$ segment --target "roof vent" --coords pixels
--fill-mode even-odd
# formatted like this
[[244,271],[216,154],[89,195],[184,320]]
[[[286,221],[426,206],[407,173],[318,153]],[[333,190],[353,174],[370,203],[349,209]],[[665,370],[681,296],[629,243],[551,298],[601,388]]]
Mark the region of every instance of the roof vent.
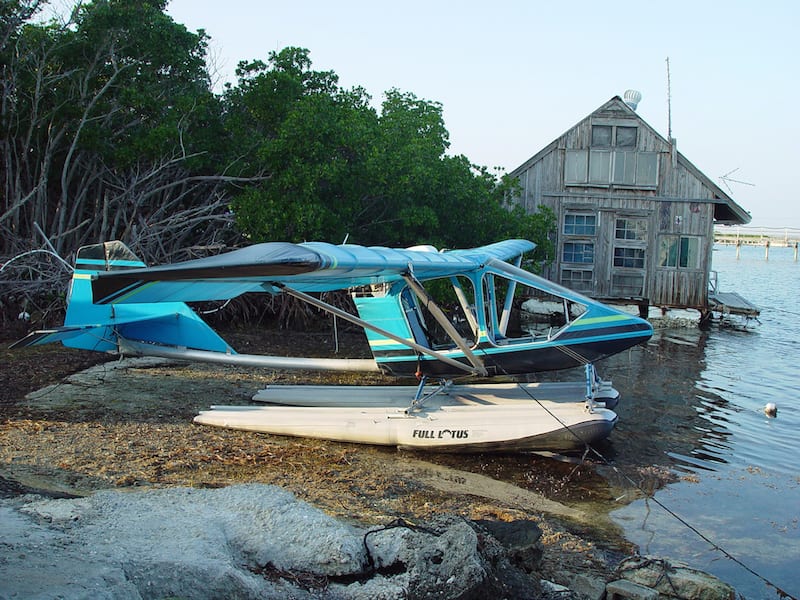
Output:
[[639,91],[630,89],[625,91],[623,98],[625,103],[634,111],[637,109],[638,103],[642,100],[642,95]]

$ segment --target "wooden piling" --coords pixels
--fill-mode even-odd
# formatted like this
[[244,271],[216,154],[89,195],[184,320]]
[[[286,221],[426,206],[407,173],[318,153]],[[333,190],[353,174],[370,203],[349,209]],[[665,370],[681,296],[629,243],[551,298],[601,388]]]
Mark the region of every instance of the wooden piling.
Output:
[[714,244],[729,245],[734,245],[736,248],[736,259],[739,260],[741,256],[741,248],[744,246],[764,246],[764,258],[767,262],[769,259],[770,248],[774,246],[779,247],[793,248],[794,252],[794,262],[800,261],[800,229],[795,228],[791,229],[785,228],[780,235],[770,235],[763,232],[757,234],[741,235],[737,228],[736,233],[727,235],[720,232],[715,232]]

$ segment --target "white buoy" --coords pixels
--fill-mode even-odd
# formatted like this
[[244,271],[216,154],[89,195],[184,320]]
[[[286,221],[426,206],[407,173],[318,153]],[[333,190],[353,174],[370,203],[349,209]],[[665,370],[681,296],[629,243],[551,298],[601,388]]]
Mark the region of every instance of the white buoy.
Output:
[[777,415],[777,407],[775,403],[770,402],[765,405],[764,409],[764,413],[769,417],[776,417]]

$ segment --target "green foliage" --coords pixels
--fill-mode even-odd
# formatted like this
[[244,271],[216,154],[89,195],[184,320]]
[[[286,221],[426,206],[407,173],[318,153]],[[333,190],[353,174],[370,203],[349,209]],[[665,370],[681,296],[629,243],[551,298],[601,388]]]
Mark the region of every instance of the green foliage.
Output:
[[266,180],[234,197],[233,206],[242,229],[254,240],[278,239],[300,241],[307,239],[343,239],[353,218],[354,199],[364,190],[367,174],[362,151],[374,136],[375,115],[368,105],[369,99],[362,90],[343,91],[338,89],[335,75],[328,72],[309,72],[308,51],[290,48],[270,55],[271,70],[262,63],[239,64],[239,86],[227,90],[227,125],[234,139],[246,140],[247,149],[240,161],[248,174],[269,173]]
[[247,139],[245,162],[250,173],[267,172],[270,178],[236,194],[232,204],[241,228],[251,240],[325,240],[337,243],[346,238],[356,244],[398,246],[427,243],[443,247],[468,247],[510,237],[531,237],[540,244],[539,257],[545,261],[549,255],[548,235],[555,221],[549,213],[526,215],[522,209],[505,205],[514,184],[470,163],[465,156],[448,156],[449,135],[444,125],[441,105],[392,88],[386,94],[379,113],[369,105],[370,98],[361,89],[343,90],[334,73],[312,71],[308,49],[288,48],[269,56],[269,62],[239,63],[239,84],[226,90],[227,126],[234,139]]
[[3,3],[0,27],[0,111],[0,159],[6,168],[0,171],[0,235],[5,250],[31,237],[35,221],[51,236],[57,248],[67,253],[83,243],[118,237],[134,236],[146,229],[165,205],[174,213],[207,204],[207,197],[186,194],[176,188],[194,174],[212,177],[225,170],[228,140],[222,126],[220,100],[212,93],[205,63],[207,40],[204,32],[192,33],[164,13],[165,2],[152,0],[96,0],[76,5],[68,23],[31,21],[38,1]]
[[[192,218],[211,202],[233,209],[239,229],[251,240],[319,240],[393,246],[427,243],[449,248],[468,247],[511,237],[526,237],[538,242],[541,260],[548,257],[552,216],[544,211],[531,216],[506,203],[514,184],[461,156],[450,155],[442,105],[396,89],[387,91],[378,109],[363,88],[342,89],[334,71],[314,71],[308,49],[291,47],[269,54],[265,60],[242,61],[237,68],[238,81],[219,95],[212,93],[205,61],[208,39],[204,31],[192,33],[165,13],[166,0],[96,0],[77,4],[69,24],[32,22],[39,1],[17,0],[0,3],[0,109],[0,149],[3,163],[0,232],[4,240],[29,237],[34,220],[54,236],[58,247],[73,250],[76,244],[139,234],[155,222],[165,222],[180,209]],[[218,182],[211,190],[195,182],[212,179]]]
[[[173,154],[178,146],[187,154],[205,151],[211,139],[209,128],[221,133],[218,123],[219,106],[211,93],[205,62],[207,38],[204,32],[192,33],[163,12],[166,2],[153,0],[95,0],[77,10],[75,29],[67,29],[60,47],[65,66],[75,70],[81,101],[73,106],[77,112],[91,108],[91,115],[109,115],[103,119],[91,119],[82,134],[81,147],[98,152],[105,159],[123,168],[143,159],[156,159]],[[67,89],[67,93],[74,95],[75,91]]]

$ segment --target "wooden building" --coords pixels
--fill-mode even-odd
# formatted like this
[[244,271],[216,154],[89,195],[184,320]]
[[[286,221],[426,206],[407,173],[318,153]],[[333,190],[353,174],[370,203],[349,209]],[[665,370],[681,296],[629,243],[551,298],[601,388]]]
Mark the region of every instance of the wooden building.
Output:
[[715,224],[747,224],[751,217],[710,179],[676,150],[675,141],[665,139],[650,126],[621,97],[615,96],[509,174],[519,179],[522,194],[514,200],[532,213],[540,206],[550,207],[557,216],[556,256],[545,275],[552,280],[593,297],[608,300],[625,300],[654,306],[708,308],[708,292]]

